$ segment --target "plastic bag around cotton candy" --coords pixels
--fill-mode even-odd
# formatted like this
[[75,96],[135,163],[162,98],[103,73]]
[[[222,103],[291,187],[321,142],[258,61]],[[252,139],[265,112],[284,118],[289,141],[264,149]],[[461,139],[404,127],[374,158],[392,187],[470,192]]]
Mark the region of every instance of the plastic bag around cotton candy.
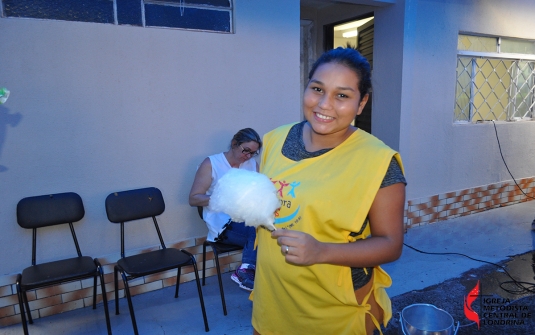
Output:
[[4,104],[7,100],[10,94],[10,91],[5,88],[0,88],[0,104]]
[[208,208],[213,211],[226,213],[235,222],[245,222],[245,226],[250,226],[257,227],[262,226],[271,231],[276,229],[274,226],[275,212],[280,206],[280,202],[277,196],[277,191],[275,187],[268,177],[261,173],[240,169],[232,168],[218,181],[210,197]]

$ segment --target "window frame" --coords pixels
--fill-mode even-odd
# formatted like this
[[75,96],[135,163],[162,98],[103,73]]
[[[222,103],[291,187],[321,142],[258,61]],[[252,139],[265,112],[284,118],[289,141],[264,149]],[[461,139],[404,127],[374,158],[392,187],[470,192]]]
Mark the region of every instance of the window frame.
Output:
[[[214,1],[210,0],[100,0],[98,4],[91,3],[88,7],[83,7],[87,4],[82,0],[73,1],[69,0],[63,0],[56,3],[36,3],[32,0],[25,0],[22,4],[16,0],[0,0],[0,18],[17,18],[74,22],[96,23],[118,25],[128,25],[136,27],[173,29],[190,31],[229,34],[235,34],[234,14],[235,0]],[[147,6],[151,7],[150,16],[146,8]],[[68,9],[58,10],[59,5]],[[186,15],[189,9],[191,16]],[[175,14],[178,10],[180,17]],[[151,22],[148,26],[147,20]],[[179,18],[184,16],[184,20]]]
[[[472,119],[480,113],[472,111],[475,107],[474,103],[475,91],[475,59],[492,60],[500,60],[511,61],[515,63],[522,62],[535,62],[535,54],[525,53],[503,53],[500,49],[502,37],[463,33],[459,33],[457,37],[463,36],[486,37],[497,39],[496,52],[488,51],[474,51],[457,49],[456,86],[460,78],[458,70],[460,57],[471,58],[472,66],[472,70],[470,74],[470,92],[468,106],[468,120],[461,120],[457,118],[457,113],[458,103],[460,95],[459,95],[456,87],[455,92],[455,99],[453,111],[453,122],[456,124],[473,124],[488,120],[474,120]],[[512,105],[513,112],[510,111],[511,106],[504,111],[506,117],[506,121],[526,121],[535,119],[535,70],[533,70],[531,80],[532,82],[529,88],[532,99],[532,103],[528,111],[529,117],[515,117],[517,108],[517,104],[510,101],[516,97],[516,95],[509,97],[507,106]],[[507,87],[507,91],[512,88],[517,89],[518,87],[517,82],[518,76],[511,76],[511,84]],[[506,38],[511,40],[534,41],[529,39]]]

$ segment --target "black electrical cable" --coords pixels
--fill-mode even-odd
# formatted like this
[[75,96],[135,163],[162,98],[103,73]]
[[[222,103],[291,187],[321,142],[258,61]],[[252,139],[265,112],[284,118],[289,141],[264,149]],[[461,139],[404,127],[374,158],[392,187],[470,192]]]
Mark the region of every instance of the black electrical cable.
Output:
[[[475,261],[489,264],[497,267],[503,270],[506,275],[512,280],[500,283],[500,288],[509,293],[512,294],[535,293],[535,283],[530,283],[518,281],[512,277],[506,269],[502,266],[498,264],[491,262],[474,258],[465,254],[452,252],[426,252],[411,246],[405,243],[402,243],[407,247],[417,252],[425,254],[434,255],[453,255],[462,256]],[[461,324],[458,321],[458,327],[461,328],[472,326],[477,323],[471,322],[467,324]],[[512,284],[519,289],[511,290],[504,287],[505,284]],[[479,321],[487,319],[483,318]],[[508,305],[514,302],[510,302]]]
[[535,199],[535,197],[533,197],[525,193],[516,181],[514,177],[509,169],[502,153],[501,147],[499,139],[495,122],[492,120],[494,127],[496,137],[499,149],[500,154],[503,162],[509,174],[520,191],[527,197],[533,199]]
[[[503,270],[508,277],[512,279],[511,281],[507,281],[500,283],[500,288],[509,293],[512,294],[535,293],[535,283],[530,283],[518,281],[514,279],[504,267],[498,264],[491,262],[474,258],[465,254],[452,252],[428,252],[420,250],[405,243],[402,243],[407,247],[417,252],[425,254],[434,255],[456,255],[465,257],[475,261],[489,264],[497,267]],[[520,288],[516,290],[509,290],[502,286],[506,284],[513,284]],[[472,322],[465,324],[461,324],[458,321],[458,327],[461,328],[472,326],[477,322]],[[508,306],[514,302],[511,302],[505,306]],[[481,318],[480,321],[487,319],[485,318]],[[522,285],[528,285],[527,287]]]
[[[405,243],[402,244],[415,251],[423,254],[436,255],[453,255],[462,256],[475,261],[489,264],[497,267],[501,269],[512,280],[499,283],[500,288],[509,293],[514,294],[535,293],[535,283],[531,283],[520,281],[518,281],[511,276],[504,266],[491,262],[474,258],[465,254],[452,252],[428,252],[420,250]],[[499,149],[500,154],[503,162],[509,174],[520,191],[527,197],[535,200],[535,198],[525,193],[515,179],[508,167],[503,155],[499,139],[495,122],[492,120]],[[459,327],[466,327],[475,324],[475,322],[470,322],[472,323],[461,325],[459,323]],[[508,289],[504,287],[506,285],[512,285],[518,289]],[[535,270],[535,262],[533,265]],[[535,261],[535,255],[534,257],[534,263]],[[535,223],[535,219],[533,222]]]
[[[420,250],[405,243],[402,243],[407,247],[411,249],[420,253],[432,255],[453,255],[462,256],[478,262],[486,263],[497,267],[503,270],[506,275],[512,280],[500,283],[500,288],[507,292],[511,294],[535,293],[535,283],[531,283],[518,281],[512,277],[506,269],[502,266],[498,264],[491,262],[471,257],[465,254],[452,252],[428,252]],[[508,289],[503,286],[507,284],[507,285],[512,284],[517,288],[516,290]]]
[[[500,154],[503,162],[509,174],[516,185],[521,192],[527,197],[533,199],[535,199],[535,197],[533,197],[525,193],[520,186],[516,181],[516,180],[509,169],[507,164],[504,158],[501,147],[496,125],[494,121],[495,120],[492,120],[499,149]],[[506,291],[513,294],[522,294],[525,290],[526,289],[522,286],[522,290],[518,291],[511,291],[506,289],[501,285],[509,284],[513,283],[510,281],[500,283],[500,287]],[[531,285],[532,287],[527,291],[531,292],[535,292],[533,290],[533,286],[534,284],[522,282],[518,282],[514,280],[505,269],[504,270],[511,279],[513,279],[513,282],[515,284],[519,283]],[[535,220],[532,222],[535,223]]]

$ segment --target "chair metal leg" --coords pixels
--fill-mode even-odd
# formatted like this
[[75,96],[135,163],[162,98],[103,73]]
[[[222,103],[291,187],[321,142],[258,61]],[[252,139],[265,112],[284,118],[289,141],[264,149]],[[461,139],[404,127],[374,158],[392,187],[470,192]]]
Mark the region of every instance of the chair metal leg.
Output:
[[96,303],[97,289],[96,291],[97,285],[97,275],[94,276],[93,291],[93,309],[96,309]]
[[227,314],[226,304],[225,301],[224,292],[221,274],[219,261],[217,252],[215,250],[214,253],[214,261],[215,259],[217,273],[220,291],[221,300],[222,302],[223,310],[225,317]]
[[178,296],[179,290],[180,276],[181,272],[181,268],[180,266],[177,270],[177,277],[175,293],[175,298],[179,297]]
[[27,293],[23,292],[22,291],[21,286],[20,288],[21,276],[20,274],[17,275],[16,286],[18,299],[19,303],[21,319],[24,335],[28,335],[28,328],[25,314],[25,310],[22,295]]
[[193,265],[195,274],[197,287],[203,316],[203,318],[205,326],[205,331],[208,332],[209,330],[208,322],[204,303],[200,279],[199,277],[197,265],[193,255],[189,254],[192,260]]
[[206,259],[206,243],[203,243],[203,267],[202,282],[202,286],[205,286],[205,277]]
[[[99,273],[101,287],[101,291],[103,302],[107,327],[108,335],[112,335],[111,324],[109,314],[109,310],[106,290],[105,285],[103,270],[98,259],[94,260],[97,265],[97,266]],[[95,283],[95,288],[96,286],[96,281]]]
[[22,296],[23,301],[25,306],[26,312],[26,314],[28,318],[28,322],[29,324],[33,324],[33,320],[31,314],[31,312],[29,306],[27,295],[26,291],[24,289]]
[[123,279],[125,294],[127,298],[129,308],[133,327],[134,331],[134,334],[137,335],[139,334],[135,317],[134,310],[129,289],[128,281],[124,272],[125,271],[121,271],[121,275]]
[[199,277],[197,264],[194,256],[189,252],[185,250],[180,250],[189,256],[191,260],[191,263],[193,266],[195,274],[197,287],[201,306],[204,321],[205,327],[205,331],[208,332],[209,330],[206,312],[204,302],[201,285],[200,277]]
[[114,286],[115,292],[114,290],[115,298],[115,310],[116,310],[115,314],[118,315],[119,315],[119,304],[118,302],[119,298],[118,287],[118,268],[116,265],[114,268]]

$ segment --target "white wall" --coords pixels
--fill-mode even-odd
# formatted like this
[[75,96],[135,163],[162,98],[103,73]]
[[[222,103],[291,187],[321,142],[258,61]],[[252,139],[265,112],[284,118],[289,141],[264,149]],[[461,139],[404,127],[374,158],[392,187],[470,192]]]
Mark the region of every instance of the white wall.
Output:
[[[372,133],[394,149],[400,151],[400,121],[401,115],[402,93],[410,94],[410,91],[402,91],[402,82],[405,73],[403,64],[405,50],[404,46],[405,40],[404,36],[405,26],[412,23],[405,20],[405,0],[399,0],[393,5],[375,10],[374,25],[374,66],[372,79],[373,91]],[[404,163],[407,157],[402,156]]]
[[[402,120],[401,137],[406,140],[401,148],[403,154],[406,148],[410,154],[407,169],[410,186],[408,199],[494,183],[511,179],[501,159],[493,124],[463,125],[454,125],[452,121],[455,94],[457,38],[460,31],[501,36],[535,39],[535,22],[533,18],[535,3],[531,0],[513,0],[504,2],[499,0],[467,0],[443,1],[421,0],[411,2],[417,17],[413,40],[406,40],[404,55],[412,54],[414,63],[405,66],[404,72],[409,78],[412,94],[403,99],[412,99],[409,110],[402,110]],[[504,157],[514,177],[518,179],[535,175],[535,148],[531,145],[535,140],[535,123],[531,122],[497,123],[497,129]],[[415,50],[406,50],[413,45]]]
[[[207,155],[226,150],[233,134],[241,128],[252,127],[262,134],[279,125],[299,120],[299,0],[235,0],[235,34],[225,34],[102,24],[28,19],[0,18],[0,85],[9,88],[12,94],[6,104],[0,107],[0,242],[3,250],[0,260],[0,274],[17,272],[31,263],[31,233],[16,224],[16,204],[22,197],[71,191],[79,193],[84,201],[86,216],[76,227],[84,255],[99,256],[119,252],[119,227],[108,222],[104,207],[105,197],[111,192],[151,186],[160,188],[166,201],[166,211],[161,217],[161,228],[169,242],[207,234],[194,208],[189,207],[187,198],[196,167]],[[136,225],[136,236],[126,239],[127,248],[132,249],[158,243],[149,221]],[[38,250],[38,262],[71,255],[74,251],[72,241],[57,238],[54,250]],[[143,241],[148,235],[150,242]]]

